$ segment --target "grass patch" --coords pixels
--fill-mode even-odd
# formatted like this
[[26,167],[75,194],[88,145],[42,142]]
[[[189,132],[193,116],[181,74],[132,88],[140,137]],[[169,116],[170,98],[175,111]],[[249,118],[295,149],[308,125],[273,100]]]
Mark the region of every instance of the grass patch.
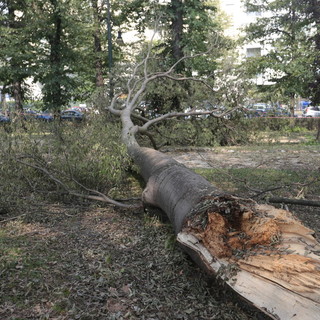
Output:
[[300,196],[307,197],[311,197],[320,193],[320,181],[313,182],[317,173],[306,170],[295,171],[297,170],[258,169],[250,168],[228,169],[215,169],[196,169],[195,171],[204,177],[219,188],[231,193],[243,196],[254,196],[264,191],[271,190],[262,194],[265,196],[271,196],[294,197]]

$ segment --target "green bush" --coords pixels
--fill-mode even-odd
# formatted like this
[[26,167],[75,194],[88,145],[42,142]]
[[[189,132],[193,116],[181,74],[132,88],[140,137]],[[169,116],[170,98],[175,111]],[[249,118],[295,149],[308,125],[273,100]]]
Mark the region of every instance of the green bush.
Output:
[[66,189],[76,190],[78,192],[84,191],[81,185],[107,194],[111,189],[118,188],[124,184],[127,178],[127,170],[131,162],[127,155],[125,146],[120,142],[120,126],[116,123],[106,122],[104,117],[93,116],[83,123],[61,123],[57,121],[50,123],[41,123],[36,121],[19,123],[13,122],[9,131],[0,127],[0,145],[1,149],[0,162],[1,177],[0,184],[0,210],[6,211],[19,205],[21,201],[39,198],[62,197],[66,193]]
[[236,114],[228,118],[216,118],[212,117],[204,118],[195,118],[186,120],[172,119],[158,126],[152,131],[155,139],[159,145],[194,146],[203,147],[207,147],[248,144],[260,142],[263,138],[264,143],[267,135],[274,141],[281,136],[289,136],[295,133],[306,133],[316,129],[316,120],[312,119],[263,118],[256,118],[248,119]]
[[161,145],[194,146],[204,147],[208,147],[230,145],[243,144],[248,143],[251,131],[247,129],[247,125],[244,120],[220,119],[209,117],[205,119],[199,119],[199,118],[184,120],[171,120],[157,127],[157,130],[154,130],[154,135],[160,146]]

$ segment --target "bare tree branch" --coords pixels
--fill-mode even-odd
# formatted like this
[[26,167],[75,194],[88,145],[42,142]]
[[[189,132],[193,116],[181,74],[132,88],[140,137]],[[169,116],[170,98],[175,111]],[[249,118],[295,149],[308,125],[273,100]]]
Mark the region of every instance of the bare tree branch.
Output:
[[221,113],[216,113],[216,110],[208,111],[200,111],[180,112],[174,112],[165,114],[151,120],[150,120],[140,127],[138,127],[138,131],[141,132],[145,132],[150,127],[156,123],[160,122],[166,119],[173,118],[181,117],[194,116],[205,115],[212,116],[216,118],[223,118],[238,109],[240,109],[237,107]]
[[113,97],[113,98],[110,105],[107,108],[111,113],[119,116],[121,115],[121,110],[115,108],[116,103],[119,98],[123,93],[121,92],[117,94]]
[[303,199],[296,199],[277,197],[273,197],[268,199],[268,201],[272,203],[281,203],[297,205],[306,206],[320,207],[320,201],[316,201]]
[[[129,80],[127,84],[128,95],[126,101],[126,106],[132,111],[135,109],[142,96],[146,89],[148,84],[153,81],[160,78],[166,78],[171,79],[177,81],[182,81],[191,80],[203,83],[214,92],[214,89],[210,86],[203,80],[190,77],[176,76],[171,76],[177,65],[183,61],[188,59],[192,59],[199,56],[203,56],[213,50],[213,48],[209,48],[207,51],[200,53],[192,55],[188,55],[181,58],[166,71],[162,72],[157,72],[149,74],[147,69],[152,47],[152,41],[150,41],[146,57],[138,64],[134,67],[133,73]],[[140,67],[144,67],[143,71],[144,77],[137,79],[133,84],[133,80],[136,76]],[[139,83],[139,88],[137,87]],[[135,89],[137,91],[134,93]]]
[[22,217],[26,215],[27,214],[23,214],[18,216],[8,218],[4,220],[0,220],[0,223],[6,223],[6,222],[21,218]]
[[[88,192],[93,194],[94,195],[80,193],[76,191],[72,190],[70,190],[68,186],[66,184],[56,177],[48,170],[42,166],[35,165],[21,160],[20,159],[16,159],[17,162],[26,166],[28,166],[42,172],[58,185],[62,187],[67,194],[87,199],[99,201],[107,203],[114,205],[118,207],[127,208],[137,208],[142,206],[140,205],[130,205],[124,204],[111,198],[100,192],[96,190],[90,189],[84,186],[73,178],[72,177],[72,181]],[[24,158],[31,158],[29,157],[21,157]]]

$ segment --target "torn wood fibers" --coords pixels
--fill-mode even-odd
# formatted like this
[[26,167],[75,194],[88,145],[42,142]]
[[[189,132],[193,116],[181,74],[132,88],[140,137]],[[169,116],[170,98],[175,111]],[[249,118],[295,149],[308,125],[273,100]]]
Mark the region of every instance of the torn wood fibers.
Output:
[[274,319],[320,320],[320,246],[313,235],[313,231],[303,225],[290,212],[267,205],[259,205],[254,202],[230,196],[221,196],[219,197],[208,197],[202,200],[186,221],[182,230],[178,235],[178,241],[191,256],[197,255],[196,259],[210,272],[214,273],[223,279],[236,292]]

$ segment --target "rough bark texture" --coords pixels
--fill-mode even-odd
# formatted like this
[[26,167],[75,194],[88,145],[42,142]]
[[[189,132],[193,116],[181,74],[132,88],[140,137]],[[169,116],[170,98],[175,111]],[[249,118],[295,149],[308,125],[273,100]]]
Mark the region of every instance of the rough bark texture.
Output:
[[102,36],[101,34],[100,25],[103,20],[99,13],[100,10],[98,6],[98,1],[96,0],[92,0],[91,2],[93,10],[94,25],[95,27],[93,34],[94,42],[95,64],[96,76],[95,74],[96,82],[95,80],[97,88],[102,88],[104,85],[103,70],[102,49],[101,40]]
[[141,174],[147,183],[146,187],[143,193],[143,198],[144,202],[160,208],[166,213],[174,227],[176,233],[180,232],[186,218],[191,212],[195,205],[206,195],[219,195],[223,192],[211,185],[207,180],[191,171],[184,166],[173,159],[155,150],[147,148],[137,148],[134,152],[134,156],[135,162],[141,170]]

